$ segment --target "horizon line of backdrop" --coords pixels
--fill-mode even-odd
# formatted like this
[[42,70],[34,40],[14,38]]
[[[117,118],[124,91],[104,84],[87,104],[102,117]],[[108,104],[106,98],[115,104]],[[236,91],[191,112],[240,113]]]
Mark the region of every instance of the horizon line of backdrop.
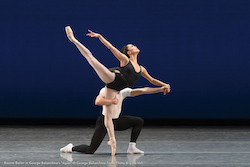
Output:
[[[118,62],[109,50],[97,39],[86,37],[87,30],[90,29],[103,35],[118,49],[129,43],[136,45],[141,51],[138,58],[140,64],[144,66],[152,76],[171,85],[171,93],[165,96],[161,94],[145,95],[133,98],[127,98],[124,103],[123,114],[139,116],[145,118],[163,118],[212,119],[216,118],[229,119],[250,118],[250,51],[249,47],[250,31],[250,1],[246,0],[159,0],[153,1],[147,0],[141,1],[133,0],[121,1],[71,0],[28,0],[24,1],[14,0],[0,0],[0,16],[1,24],[0,29],[1,49],[0,60],[0,118],[95,118],[99,116],[101,108],[94,105],[94,100],[100,90],[104,85],[90,66],[75,47],[66,37],[63,27],[70,25],[78,39],[92,52],[94,56],[108,68],[118,66]],[[154,86],[142,77],[132,88],[148,86]]]

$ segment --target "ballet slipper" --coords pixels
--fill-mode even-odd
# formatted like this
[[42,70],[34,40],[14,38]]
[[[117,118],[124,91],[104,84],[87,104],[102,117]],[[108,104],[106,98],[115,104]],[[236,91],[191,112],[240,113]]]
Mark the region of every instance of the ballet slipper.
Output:
[[67,36],[70,41],[74,43],[77,41],[74,36],[73,32],[70,26],[66,26],[65,29]]
[[115,155],[116,151],[116,140],[114,138],[110,138],[110,142],[109,140],[107,143],[111,148],[111,155]]

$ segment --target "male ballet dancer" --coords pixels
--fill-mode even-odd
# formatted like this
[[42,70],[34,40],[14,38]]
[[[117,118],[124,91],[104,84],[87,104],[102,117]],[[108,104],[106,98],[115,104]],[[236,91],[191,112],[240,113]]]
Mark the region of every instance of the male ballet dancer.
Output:
[[97,120],[96,123],[95,131],[92,138],[90,145],[81,145],[75,146],[71,143],[60,149],[60,151],[64,153],[79,152],[87,154],[93,154],[97,149],[100,145],[104,138],[107,132],[106,128],[104,124],[104,117],[106,113],[106,106],[108,105],[115,104],[113,115],[113,121],[115,129],[116,130],[120,131],[132,128],[131,137],[127,151],[128,154],[144,154],[144,152],[140,150],[136,147],[136,142],[139,135],[144,122],[142,118],[131,116],[119,116],[121,112],[122,108],[122,104],[123,100],[127,97],[133,97],[145,94],[152,94],[162,92],[165,94],[170,92],[170,86],[161,86],[163,87],[152,88],[148,87],[132,89],[130,88],[126,88],[120,91],[115,99],[106,99],[104,95],[105,95],[105,88],[101,89],[98,96],[96,97],[95,104],[103,107],[102,114]]

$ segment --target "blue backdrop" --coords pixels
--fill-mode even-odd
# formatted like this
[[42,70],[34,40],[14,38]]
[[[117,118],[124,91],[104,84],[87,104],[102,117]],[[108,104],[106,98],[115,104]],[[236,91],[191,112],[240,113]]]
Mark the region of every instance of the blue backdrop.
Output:
[[[118,66],[118,62],[107,48],[100,43],[97,39],[86,37],[87,29],[103,34],[115,46],[120,49],[129,42],[138,46],[141,51],[139,55],[139,63],[145,67],[153,77],[171,84],[172,90],[166,97],[161,94],[143,96],[125,99],[124,114],[136,115],[145,118],[250,118],[250,57],[249,41],[250,37],[250,0],[161,0],[145,0],[141,1],[131,0],[102,1],[90,0],[1,0],[0,5],[0,18],[1,22],[0,31],[0,75],[1,79],[0,86],[0,118],[95,118],[99,116],[100,107],[94,105],[94,100],[99,91],[104,85],[73,44],[69,42],[65,35],[64,28],[67,24],[71,26],[79,40],[87,46],[98,59],[108,67]],[[133,87],[152,86],[147,80],[141,78]]]

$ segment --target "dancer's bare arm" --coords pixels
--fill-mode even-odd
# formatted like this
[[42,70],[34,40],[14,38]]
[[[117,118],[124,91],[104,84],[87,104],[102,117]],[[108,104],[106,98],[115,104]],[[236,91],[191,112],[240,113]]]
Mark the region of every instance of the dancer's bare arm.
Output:
[[88,36],[97,38],[107,47],[120,62],[121,64],[121,66],[123,66],[127,64],[129,60],[127,56],[122,53],[116,48],[108,41],[100,34],[92,32],[91,30],[87,30],[90,32],[86,35]]
[[145,94],[153,94],[163,92],[165,96],[165,92],[170,92],[170,87],[167,85],[165,86],[154,88],[148,87],[140,88],[132,89],[130,95],[130,97],[133,97]]
[[117,104],[118,102],[118,100],[116,96],[114,99],[106,99],[103,93],[101,93],[96,97],[95,101],[95,105],[101,106],[106,105]]
[[149,75],[149,74],[146,69],[142,66],[141,67],[141,75],[151,83],[154,85],[159,86],[168,86],[169,87],[169,91],[166,90],[166,92],[164,92],[164,94],[169,93],[170,89],[170,85],[163,82],[157,79],[156,79]]

